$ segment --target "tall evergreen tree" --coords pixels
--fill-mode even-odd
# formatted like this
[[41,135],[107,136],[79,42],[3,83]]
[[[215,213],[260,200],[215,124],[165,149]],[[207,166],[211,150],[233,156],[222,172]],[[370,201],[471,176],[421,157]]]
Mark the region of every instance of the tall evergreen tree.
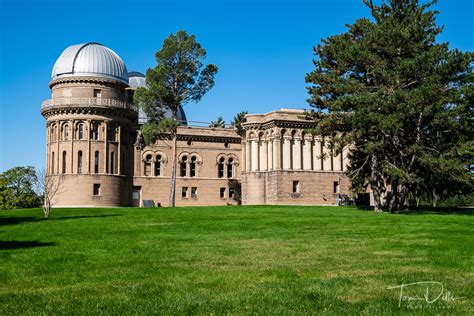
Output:
[[222,116],[219,116],[216,121],[211,121],[209,125],[209,127],[218,128],[225,128],[225,121]]
[[236,114],[231,122],[231,125],[239,130],[243,129],[242,128],[241,124],[244,122],[245,122],[246,118],[244,117],[249,113],[246,111],[241,111]]
[[[163,132],[168,132],[171,136],[173,147],[169,205],[174,208],[175,201],[177,153],[177,129],[178,125],[177,118],[179,108],[190,102],[198,102],[214,85],[214,77],[218,69],[215,65],[211,64],[204,66],[203,62],[206,57],[206,51],[195,40],[195,35],[189,35],[184,31],[179,31],[165,39],[162,48],[155,55],[157,65],[147,70],[146,77],[147,86],[138,88],[134,96],[134,101],[146,114],[150,121],[142,127],[141,131],[145,139],[151,142],[155,142],[158,135]],[[170,110],[172,114],[172,119],[163,119],[163,115],[166,110]]]
[[435,21],[436,12],[429,9],[437,1],[421,4],[416,0],[386,0],[377,5],[371,0],[363,0],[371,11],[372,19],[363,18],[348,26],[348,32],[325,39],[314,50],[316,57],[314,70],[306,76],[310,98],[308,102],[315,108],[314,117],[317,122],[317,130],[325,135],[336,134],[335,141],[340,147],[352,144],[351,163],[348,173],[355,191],[362,191],[369,185],[374,195],[375,210],[380,211],[385,205],[392,211],[397,211],[406,206],[410,197],[418,198],[422,194],[431,193],[433,197],[459,190],[470,190],[473,176],[465,167],[472,164],[472,113],[473,75],[470,66],[473,62],[473,53],[449,49],[447,43],[435,43],[436,36],[443,30]]

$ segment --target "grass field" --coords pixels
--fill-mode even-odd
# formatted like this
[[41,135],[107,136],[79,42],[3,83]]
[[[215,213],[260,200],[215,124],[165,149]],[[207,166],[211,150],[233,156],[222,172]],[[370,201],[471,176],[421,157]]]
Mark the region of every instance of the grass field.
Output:
[[[0,211],[0,315],[19,314],[150,314],[154,313],[173,314],[355,314],[380,315],[404,313],[429,314],[472,314],[474,297],[473,248],[474,217],[470,213],[397,215],[377,214],[355,208],[333,207],[308,207],[243,206],[239,207],[164,208],[148,209],[119,208],[115,209],[54,209],[50,220],[41,220],[41,210]],[[422,281],[441,282],[445,290],[439,299],[431,303],[421,300],[407,300],[417,296],[421,298],[428,287],[430,301],[441,293],[439,284],[421,284],[404,287],[404,299],[399,306],[400,289],[387,289],[388,287]]]

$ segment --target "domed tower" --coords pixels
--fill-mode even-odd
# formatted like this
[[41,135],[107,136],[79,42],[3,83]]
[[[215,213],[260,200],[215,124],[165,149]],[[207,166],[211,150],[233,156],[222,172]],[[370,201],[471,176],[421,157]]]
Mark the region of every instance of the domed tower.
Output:
[[41,112],[46,119],[47,133],[47,152],[46,169],[48,175],[58,177],[61,187],[55,197],[55,206],[129,206],[132,184],[132,172],[133,142],[134,127],[138,119],[138,114],[129,98],[129,81],[127,69],[121,58],[112,50],[98,43],[86,43],[68,47],[62,53],[54,65],[49,86],[51,90],[51,99],[43,102]]

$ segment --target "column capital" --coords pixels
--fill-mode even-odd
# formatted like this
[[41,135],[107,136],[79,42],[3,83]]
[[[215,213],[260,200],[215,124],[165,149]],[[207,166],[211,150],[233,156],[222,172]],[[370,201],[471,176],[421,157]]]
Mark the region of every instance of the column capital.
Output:
[[312,141],[313,139],[313,135],[309,133],[308,133],[304,135],[304,139],[307,141]]

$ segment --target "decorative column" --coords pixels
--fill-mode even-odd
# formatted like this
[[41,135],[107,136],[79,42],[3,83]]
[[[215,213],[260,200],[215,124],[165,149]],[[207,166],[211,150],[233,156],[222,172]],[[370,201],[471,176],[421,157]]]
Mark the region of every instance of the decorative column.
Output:
[[312,135],[310,134],[305,134],[304,138],[303,151],[303,169],[306,170],[311,170],[312,168]]
[[281,155],[282,154],[281,149],[281,135],[279,130],[277,130],[274,136],[273,143],[273,166],[274,170],[281,170],[282,166]]
[[313,149],[313,170],[322,170],[321,153],[322,155],[321,148],[321,141],[320,137],[314,137],[314,140],[312,145]]
[[60,132],[61,128],[60,123],[59,121],[56,121],[56,131],[57,129],[56,136],[56,141],[57,147],[56,158],[57,162],[55,168],[56,166],[57,173],[59,174],[61,169],[60,168],[60,155],[61,157],[60,150],[60,145],[59,147],[60,139]]
[[287,134],[283,136],[283,140],[282,161],[283,169],[286,170],[292,169],[291,168],[291,140],[292,136]]
[[296,170],[300,170],[302,169],[301,156],[301,141],[302,139],[300,135],[294,135],[294,145],[292,149],[293,161],[293,169]]
[[321,143],[322,151],[324,155],[323,166],[323,170],[331,170],[331,159],[332,159],[331,155],[331,151],[328,147],[327,149],[327,142],[324,138],[323,141]]
[[268,141],[266,140],[261,140],[260,165],[260,171],[264,171],[268,170]]
[[241,158],[242,164],[241,171],[244,172],[246,171],[246,142],[247,141],[243,140],[241,142],[241,151],[242,149]]
[[50,157],[49,159],[50,153],[50,145],[51,139],[50,135],[51,135],[50,125],[47,121],[46,123],[46,164],[45,171],[46,175],[50,174],[51,169],[50,168]]
[[87,127],[88,125],[86,134],[87,136],[87,169],[86,169],[89,174],[91,173],[91,133],[92,129],[91,120],[89,119],[86,121],[88,122]]
[[251,139],[249,138],[247,138],[246,143],[246,149],[245,166],[245,170],[246,172],[250,172],[251,170],[252,154],[251,143]]
[[333,167],[334,171],[342,171],[342,155],[339,153],[333,157]]
[[75,120],[70,120],[70,128],[71,126],[70,133],[70,153],[71,151],[70,158],[70,162],[71,169],[70,167],[71,174],[74,174],[74,156],[75,158],[74,151],[74,147],[75,129],[75,125],[74,127]]
[[103,132],[104,138],[104,150],[103,157],[104,161],[103,172],[105,174],[107,174],[108,165],[107,167],[108,150],[107,152],[108,146],[108,124],[105,120],[104,125],[104,134]]
[[258,147],[258,138],[255,138],[251,139],[251,170],[254,171],[258,171],[259,166]]
[[343,148],[342,153],[342,171],[347,171],[348,168],[350,164],[349,157],[349,153],[350,149],[349,146],[347,146]]
[[[118,128],[118,136],[117,134],[118,140],[118,150],[116,159],[117,161],[117,174],[121,174],[121,163],[122,165],[121,156],[121,125],[119,125]],[[154,170],[153,171],[154,173]]]
[[268,142],[267,152],[268,164],[268,170],[274,170],[273,152],[273,136]]

